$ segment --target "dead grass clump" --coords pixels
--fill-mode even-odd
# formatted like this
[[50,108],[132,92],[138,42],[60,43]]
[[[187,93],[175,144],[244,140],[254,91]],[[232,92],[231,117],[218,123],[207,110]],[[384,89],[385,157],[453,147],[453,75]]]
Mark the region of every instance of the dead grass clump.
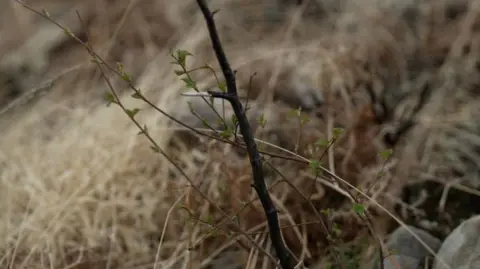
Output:
[[[121,258],[124,254],[141,256],[150,252],[159,245],[149,243],[152,234],[158,235],[167,221],[167,213],[175,200],[181,196],[181,189],[177,191],[165,176],[168,172],[161,162],[145,162],[153,157],[153,152],[141,149],[149,146],[128,134],[135,134],[134,128],[129,128],[128,120],[112,110],[102,107],[92,113],[77,109],[68,114],[68,123],[56,129],[54,137],[45,138],[35,122],[30,125],[35,127],[27,134],[27,121],[13,127],[4,134],[2,141],[2,195],[8,202],[2,204],[2,209],[8,222],[1,227],[4,246],[10,246],[4,256],[3,265],[14,264],[29,266],[37,262],[39,268],[53,266],[65,266],[74,261],[66,259],[71,253],[106,252]],[[166,231],[165,241],[170,240],[170,235],[181,233],[181,225],[171,224]],[[38,255],[48,254],[42,264],[38,264]],[[123,125],[123,135],[114,130]],[[157,169],[156,176],[152,175],[152,168]],[[121,143],[125,143],[126,147],[116,147]],[[97,124],[101,117],[103,124]],[[89,130],[88,135],[82,130]],[[165,251],[167,256],[172,251]],[[169,200],[171,204],[163,202]]]

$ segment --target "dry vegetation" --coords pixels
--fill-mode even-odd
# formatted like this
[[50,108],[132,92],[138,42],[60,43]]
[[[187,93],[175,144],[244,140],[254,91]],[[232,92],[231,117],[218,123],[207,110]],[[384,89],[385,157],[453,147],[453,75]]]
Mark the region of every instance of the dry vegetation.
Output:
[[[327,268],[325,264],[334,261],[333,249],[358,263],[351,268],[367,267],[375,252],[375,245],[364,222],[352,210],[352,203],[330,181],[327,174],[316,178],[306,162],[321,157],[326,168],[366,193],[385,208],[380,208],[364,199],[371,212],[377,234],[382,238],[398,224],[383,209],[443,236],[463,218],[480,211],[470,205],[479,200],[480,124],[479,84],[480,72],[480,0],[378,1],[374,0],[314,1],[298,6],[283,0],[277,13],[272,6],[266,13],[262,1],[208,1],[212,9],[222,9],[215,17],[230,61],[237,73],[242,93],[246,95],[251,73],[256,72],[251,91],[253,116],[265,112],[266,126],[255,130],[262,150],[293,157],[303,162],[272,158],[265,162],[272,197],[278,209],[286,243],[297,258],[314,268]],[[126,115],[115,106],[107,107],[102,97],[107,90],[105,82],[83,47],[67,39],[56,42],[45,38],[56,26],[13,1],[7,1],[0,12],[0,59],[10,64],[0,70],[0,208],[3,220],[0,228],[2,268],[207,268],[238,263],[249,268],[272,268],[269,259],[225,220],[225,214],[236,217],[241,228],[262,248],[271,252],[264,214],[252,188],[249,161],[233,146],[217,141],[178,135],[179,126],[145,104],[130,97],[131,91],[117,76],[109,74],[125,105],[142,109],[136,118],[147,126],[152,137],[182,168],[212,204],[192,188],[172,165],[150,149],[150,144]],[[39,0],[27,2],[37,9],[46,8],[53,17],[83,39],[87,37],[97,52],[109,63],[122,62],[134,79],[135,84],[156,106],[194,125],[186,104],[190,97],[181,97],[186,85],[175,75],[168,49],[185,49],[193,54],[188,63],[191,68],[209,63],[218,70],[204,21],[194,1],[89,0],[77,1]],[[405,121],[424,87],[429,87],[432,93],[428,102],[415,118],[417,124],[395,145],[394,154],[387,163],[377,154],[388,148],[383,138],[385,132]],[[371,88],[386,99],[394,117],[388,122],[377,122],[365,88]],[[330,139],[338,126],[345,130],[341,139],[326,151],[314,143],[320,139]],[[215,78],[209,72],[194,73],[199,87],[213,87]],[[300,104],[306,105],[309,121],[300,127],[297,119],[290,114]],[[330,243],[318,220],[319,214],[336,240]],[[6,110],[6,104],[18,96],[12,107]],[[399,96],[406,93],[410,97],[399,103]],[[429,197],[422,197],[422,189],[428,189]],[[77,18],[75,10],[80,12],[84,26]],[[274,149],[275,145],[295,153]],[[331,208],[329,215],[318,213]]]

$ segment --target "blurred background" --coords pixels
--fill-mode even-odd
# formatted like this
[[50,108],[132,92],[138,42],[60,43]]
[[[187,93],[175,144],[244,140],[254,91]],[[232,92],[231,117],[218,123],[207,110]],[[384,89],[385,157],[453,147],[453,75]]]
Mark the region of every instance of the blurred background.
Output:
[[[0,14],[0,206],[3,220],[0,229],[1,264],[5,268],[194,268],[273,268],[268,259],[247,240],[229,232],[231,227],[220,221],[226,216],[219,209],[239,219],[239,224],[258,244],[271,251],[262,208],[253,192],[248,159],[229,145],[210,139],[178,135],[180,126],[140,100],[131,98],[132,91],[124,81],[106,68],[101,72],[83,46],[71,38],[57,25],[15,1],[4,0]],[[250,94],[254,115],[264,114],[268,123],[256,133],[265,150],[275,151],[267,143],[278,145],[310,160],[320,158],[327,169],[363,191],[384,207],[367,202],[378,234],[382,238],[399,225],[385,210],[409,224],[425,229],[443,239],[464,219],[479,213],[480,173],[480,99],[480,0],[460,0],[382,1],[376,0],[210,0],[211,10],[220,10],[214,17],[229,60],[235,70],[242,95]],[[82,41],[87,41],[99,56],[113,67],[120,62],[147,99],[165,112],[199,128],[205,127],[188,109],[185,84],[176,73],[170,51],[180,49],[193,53],[187,62],[189,69],[209,64],[220,74],[202,15],[194,0],[85,0],[79,1],[38,0],[21,2],[42,13],[46,9],[52,20],[67,28]],[[376,247],[364,223],[352,210],[348,199],[323,178],[314,176],[307,164],[272,158],[266,176],[285,231],[285,241],[294,254],[312,268],[324,268],[334,261],[331,244],[316,218],[318,212],[328,209],[332,211],[323,217],[332,231],[338,228],[334,245],[353,261],[351,268],[369,268]],[[211,202],[206,201],[165,158],[150,149],[150,143],[117,105],[107,106],[104,97],[109,88],[104,79],[109,80],[125,106],[140,109],[137,120],[146,126],[160,148],[177,163]],[[386,144],[384,135],[412,119],[416,123],[392,145]],[[201,70],[192,75],[202,90],[216,86],[211,72]],[[331,139],[334,128],[345,129],[345,138],[322,154],[321,141]],[[309,122],[300,126],[297,119],[287,116],[300,105]],[[393,147],[394,153],[387,163],[378,153]],[[426,87],[430,93],[419,109],[414,109]],[[378,105],[391,116],[388,120],[379,120]],[[198,105],[198,114],[207,115],[206,106]]]

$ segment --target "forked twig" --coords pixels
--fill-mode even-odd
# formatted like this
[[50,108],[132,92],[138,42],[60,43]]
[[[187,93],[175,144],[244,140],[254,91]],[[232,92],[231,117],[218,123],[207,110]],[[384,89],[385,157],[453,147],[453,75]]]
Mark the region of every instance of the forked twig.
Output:
[[271,241],[281,265],[282,269],[293,269],[296,263],[284,243],[282,237],[278,219],[277,211],[268,192],[264,177],[262,162],[252,131],[241,102],[238,96],[235,74],[232,70],[224,51],[218,35],[214,19],[214,14],[209,9],[205,0],[197,0],[198,5],[204,17],[215,54],[224,76],[227,88],[227,92],[222,92],[208,91],[213,97],[220,98],[229,101],[237,118],[241,133],[243,137],[251,164],[253,179],[253,186],[257,193],[264,209],[267,219]]

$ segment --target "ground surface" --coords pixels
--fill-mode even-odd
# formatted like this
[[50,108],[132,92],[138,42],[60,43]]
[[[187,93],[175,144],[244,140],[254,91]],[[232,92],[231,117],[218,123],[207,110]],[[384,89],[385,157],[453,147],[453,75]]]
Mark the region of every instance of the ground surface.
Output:
[[[132,92],[117,76],[107,73],[126,106],[141,108],[137,119],[148,127],[149,133],[203,193],[203,198],[166,159],[152,151],[146,137],[137,135],[138,129],[116,105],[107,107],[103,97],[109,88],[83,47],[67,38],[61,29],[13,1],[7,1],[0,13],[0,205],[4,220],[0,228],[2,266],[13,268],[205,268],[237,263],[252,268],[271,268],[267,258],[253,243],[271,252],[262,208],[252,191],[249,161],[233,147],[206,139],[188,143],[169,119],[140,101],[130,97]],[[480,172],[479,76],[480,70],[480,1],[375,1],[306,1],[299,7],[295,1],[259,1],[209,0],[212,9],[222,10],[216,15],[219,31],[242,90],[246,89],[251,75],[256,72],[251,95],[268,116],[265,129],[258,128],[257,136],[263,150],[309,160],[321,159],[325,167],[372,197],[382,208],[367,200],[377,235],[382,238],[399,225],[385,210],[406,222],[428,230],[443,239],[461,220],[479,212]],[[186,112],[185,83],[175,74],[169,49],[185,49],[193,54],[188,63],[191,68],[209,64],[218,71],[204,22],[194,1],[91,0],[75,1],[38,0],[27,2],[40,11],[44,7],[54,19],[85,40],[109,63],[121,62],[134,79],[134,83],[157,107],[194,123]],[[272,196],[279,210],[285,240],[296,257],[317,268],[327,268],[326,263],[335,263],[335,253],[341,253],[342,262],[356,268],[366,267],[375,253],[375,245],[364,222],[354,215],[351,204],[340,191],[331,185],[327,175],[315,177],[308,164],[272,158],[266,173]],[[386,164],[381,155],[388,147],[382,134],[406,122],[425,86],[431,93],[422,110],[415,114],[415,126],[395,144],[394,153]],[[371,88],[386,99],[393,116],[389,121],[375,122],[366,88]],[[299,105],[309,106],[308,122],[300,128],[298,120],[289,113]],[[212,87],[215,80],[211,73],[202,71],[193,75],[201,88]],[[231,225],[220,222],[226,217],[222,211],[235,218],[252,241],[238,235]],[[344,129],[344,137],[326,151],[321,145],[339,127]],[[319,222],[319,214],[336,241],[333,247]],[[276,150],[264,143],[273,143],[298,154]],[[410,93],[409,98],[399,102],[401,93]]]

